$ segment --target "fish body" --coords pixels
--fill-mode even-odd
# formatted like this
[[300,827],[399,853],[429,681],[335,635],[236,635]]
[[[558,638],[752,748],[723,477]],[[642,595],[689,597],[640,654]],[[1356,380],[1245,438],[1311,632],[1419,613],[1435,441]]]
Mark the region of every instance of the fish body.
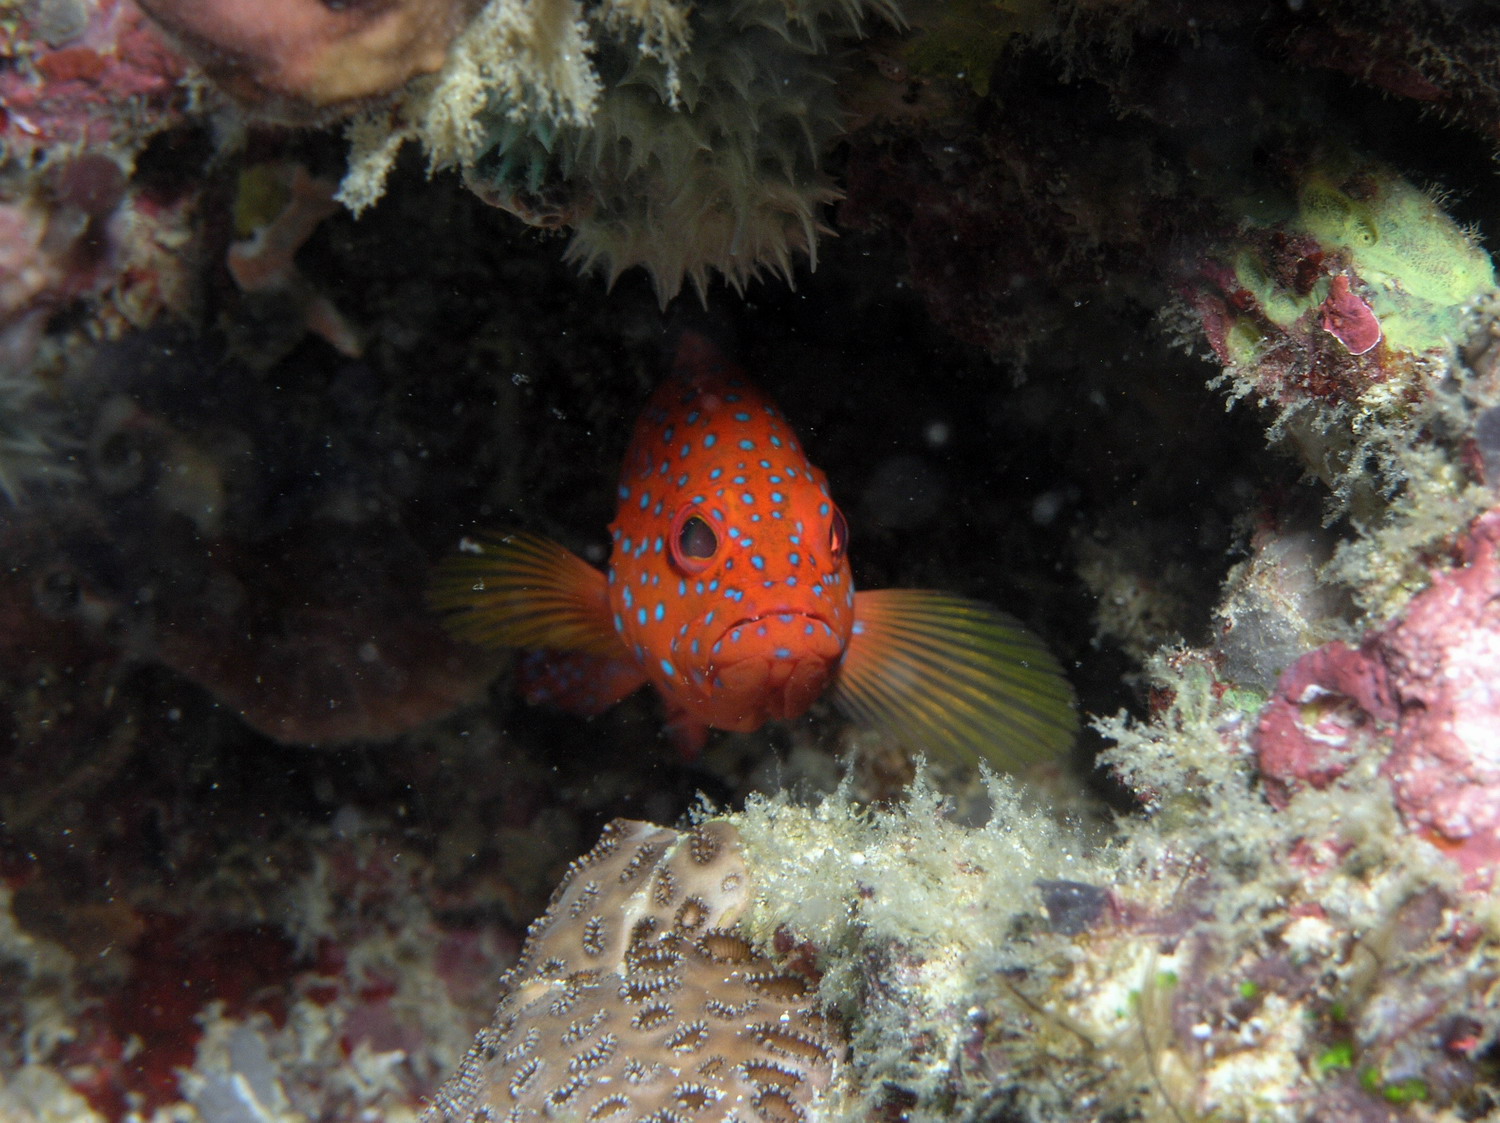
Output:
[[670,721],[736,731],[754,730],[769,720],[799,717],[825,692],[847,646],[854,622],[854,591],[847,553],[847,523],[830,496],[825,475],[809,461],[784,415],[699,336],[687,336],[671,376],[656,392],[638,421],[622,470],[607,581],[615,629],[667,705]]
[[924,748],[1011,765],[1057,753],[1071,743],[1076,725],[1070,689],[1051,655],[1014,620],[975,601],[920,589],[855,592],[848,557],[849,528],[820,469],[809,461],[787,419],[704,337],[688,332],[680,344],[673,370],[642,411],[622,465],[607,573],[601,573],[553,541],[523,533],[487,537],[439,566],[430,597],[458,637],[489,646],[526,649],[521,678],[525,696],[592,715],[649,682],[665,703],[669,732],[685,756],[695,755],[711,728],[743,732],[800,716],[825,694],[851,716],[887,727]]

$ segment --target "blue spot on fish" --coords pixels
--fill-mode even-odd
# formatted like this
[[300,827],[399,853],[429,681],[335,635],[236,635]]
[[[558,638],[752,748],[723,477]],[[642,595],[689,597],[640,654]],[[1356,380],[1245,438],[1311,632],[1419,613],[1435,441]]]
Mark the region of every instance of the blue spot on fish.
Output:
[[763,556],[756,554],[750,558],[752,566],[758,570],[764,570],[765,566],[765,561]]
[[717,435],[710,433],[703,438],[703,447],[706,449],[714,447],[717,441]]

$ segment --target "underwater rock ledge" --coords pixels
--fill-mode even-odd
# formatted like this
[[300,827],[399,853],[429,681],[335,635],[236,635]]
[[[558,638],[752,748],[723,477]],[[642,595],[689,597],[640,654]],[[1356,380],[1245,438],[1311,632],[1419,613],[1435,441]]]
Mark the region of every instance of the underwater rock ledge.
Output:
[[[735,860],[741,904],[718,918],[722,941],[748,940],[761,955],[700,993],[666,983],[683,953],[657,949],[676,929],[664,909],[694,892],[657,862],[667,846],[684,852],[693,836],[635,824],[611,827],[600,853],[614,853],[622,831],[657,843],[628,849],[639,875],[594,878],[595,856],[582,860],[536,927],[496,1017],[470,1056],[498,1057],[506,1041],[527,1043],[494,1072],[527,1074],[498,1079],[476,1060],[465,1066],[429,1120],[543,1119],[567,1103],[598,1100],[611,1119],[716,1118],[807,1120],[1020,1118],[1261,1119],[1418,1119],[1434,1108],[1465,1112],[1486,1104],[1481,1056],[1494,1043],[1490,991],[1500,975],[1493,899],[1423,835],[1402,829],[1402,802],[1375,758],[1357,759],[1333,791],[1310,790],[1274,807],[1256,790],[1250,756],[1228,752],[1249,726],[1226,712],[1189,716],[1176,705],[1183,733],[1218,747],[1212,777],[1177,769],[1166,740],[1152,742],[1159,764],[1131,769],[1163,810],[1101,846],[1023,804],[1011,783],[988,777],[989,821],[973,828],[954,821],[953,807],[920,776],[901,806],[871,811],[841,792],[809,807],[778,796],[700,823]],[[772,1040],[768,1060],[747,1060],[671,1028],[705,1010],[718,1040],[751,1043],[777,1007],[745,990],[743,978],[807,971],[850,1052],[816,1096],[756,1104],[767,1089],[809,1088],[784,1065],[839,1050],[805,1037]],[[662,985],[613,985],[586,968],[591,957],[546,958],[549,941],[589,942],[596,930],[661,960]],[[661,995],[660,1041],[630,1050],[640,1074],[598,1087],[588,1041],[604,1051],[650,995]],[[539,1004],[539,986],[566,997],[573,1023]],[[749,1083],[737,1091],[716,1082],[731,1069]]]

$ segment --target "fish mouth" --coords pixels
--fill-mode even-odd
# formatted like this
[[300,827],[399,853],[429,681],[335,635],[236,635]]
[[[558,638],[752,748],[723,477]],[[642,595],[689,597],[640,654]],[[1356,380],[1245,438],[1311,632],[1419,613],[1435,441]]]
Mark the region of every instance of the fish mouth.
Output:
[[754,633],[759,625],[765,625],[769,633],[773,625],[784,627],[795,627],[798,623],[814,625],[814,634],[834,635],[830,620],[820,613],[787,608],[768,610],[759,614],[738,619],[726,625],[716,638],[715,645],[723,644],[735,631]]
[[826,689],[842,655],[843,641],[821,614],[788,609],[768,611],[739,619],[725,627],[711,647],[710,680],[730,715],[721,727],[735,729],[754,729],[769,719],[785,720],[801,716]]

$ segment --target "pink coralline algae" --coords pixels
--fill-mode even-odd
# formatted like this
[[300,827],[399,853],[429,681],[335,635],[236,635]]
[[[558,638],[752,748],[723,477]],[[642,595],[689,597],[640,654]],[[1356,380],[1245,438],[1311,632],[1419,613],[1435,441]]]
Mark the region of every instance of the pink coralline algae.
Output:
[[45,3],[40,8],[49,15],[46,27],[31,26],[42,20],[24,16],[0,30],[0,54],[18,62],[0,70],[0,139],[10,151],[19,153],[51,149],[58,145],[88,147],[113,144],[129,149],[146,134],[180,121],[186,98],[179,82],[186,68],[131,0],[100,0],[94,5],[78,7],[78,18],[69,23],[66,4],[51,12]]
[[1376,347],[1381,341],[1383,334],[1378,320],[1369,305],[1351,291],[1347,275],[1339,274],[1331,279],[1329,294],[1321,306],[1321,327],[1341,342],[1352,355],[1362,355]]
[[1476,520],[1458,546],[1458,565],[1435,575],[1431,586],[1414,598],[1400,619],[1367,637],[1357,648],[1334,642],[1303,657],[1285,673],[1259,721],[1255,744],[1269,799],[1282,807],[1300,786],[1327,787],[1352,766],[1357,756],[1383,743],[1390,749],[1382,768],[1406,825],[1451,854],[1476,886],[1492,885],[1500,853],[1500,664],[1500,509],[1498,505]]

